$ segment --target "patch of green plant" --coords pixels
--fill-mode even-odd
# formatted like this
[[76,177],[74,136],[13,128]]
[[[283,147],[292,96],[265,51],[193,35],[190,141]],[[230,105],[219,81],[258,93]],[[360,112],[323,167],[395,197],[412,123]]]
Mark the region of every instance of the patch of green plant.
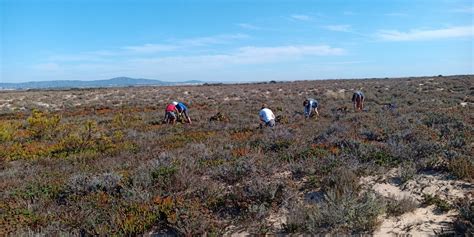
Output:
[[292,143],[292,141],[284,139],[280,140],[278,140],[273,143],[267,147],[267,150],[270,151],[276,152],[280,152],[284,150],[289,148]]
[[28,125],[27,128],[31,134],[33,138],[38,139],[47,138],[45,139],[50,139],[57,135],[57,130],[61,119],[59,115],[50,115],[46,113],[42,112],[38,110],[33,110],[31,116],[27,118]]
[[176,166],[171,165],[169,166],[160,166],[151,171],[151,178],[161,186],[173,185],[172,184],[172,182],[175,174],[177,173],[178,169]]
[[473,160],[466,157],[460,157],[458,158],[454,158],[449,161],[448,166],[448,170],[454,175],[458,178],[463,179],[474,179],[474,165],[472,161]]
[[303,150],[303,151],[296,155],[297,159],[320,159],[325,157],[331,153],[326,149],[322,147],[311,147],[309,148]]
[[386,211],[388,215],[393,216],[399,216],[405,213],[413,211],[417,208],[418,204],[414,199],[407,197],[405,197],[401,199],[389,198],[387,202]]
[[446,201],[442,199],[437,195],[425,194],[423,194],[423,200],[422,204],[427,206],[431,205],[435,205],[437,210],[441,212],[446,212],[454,208],[453,207],[453,206]]
[[382,150],[377,150],[370,152],[368,155],[361,157],[361,161],[366,162],[372,162],[378,165],[388,167],[393,166],[399,163],[399,160],[392,156],[389,152]]
[[19,125],[12,121],[0,121],[0,142],[8,142],[13,140],[14,139],[14,135],[16,131],[19,127]]

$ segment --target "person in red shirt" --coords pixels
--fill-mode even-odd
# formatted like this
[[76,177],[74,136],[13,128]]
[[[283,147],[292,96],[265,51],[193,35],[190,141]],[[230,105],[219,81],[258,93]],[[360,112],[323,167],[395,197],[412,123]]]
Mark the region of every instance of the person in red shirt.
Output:
[[170,123],[174,125],[176,123],[177,115],[178,112],[175,104],[171,103],[172,104],[168,104],[165,110],[165,115],[164,122],[168,124]]

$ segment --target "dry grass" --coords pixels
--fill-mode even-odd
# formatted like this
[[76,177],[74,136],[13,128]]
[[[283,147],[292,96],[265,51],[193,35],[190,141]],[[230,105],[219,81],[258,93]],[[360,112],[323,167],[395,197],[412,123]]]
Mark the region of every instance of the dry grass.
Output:
[[[473,118],[472,114],[473,76],[419,78],[380,80],[348,80],[261,84],[93,89],[88,90],[5,92],[0,93],[0,180],[0,235],[31,232],[49,235],[70,234],[132,235],[161,230],[188,235],[199,234],[223,234],[233,225],[256,234],[272,232],[351,233],[371,233],[378,225],[377,217],[388,210],[395,216],[411,210],[413,205],[398,207],[358,188],[358,176],[381,173],[395,167],[409,167],[401,176],[404,182],[421,170],[447,171],[457,178],[473,182]],[[160,123],[165,105],[173,99],[188,103],[193,124],[164,125]],[[274,128],[258,129],[258,109],[265,102],[283,122]],[[304,121],[301,103],[305,97],[316,98],[321,103],[320,116]],[[302,211],[289,216],[287,225],[273,228],[267,221],[270,214],[286,208]],[[362,87],[366,96],[367,112],[351,112],[351,91]],[[463,205],[459,223],[464,223],[460,229],[472,234],[472,221],[466,224],[466,218],[472,217],[472,206]],[[298,197],[312,192],[321,192],[322,201],[309,204]]]

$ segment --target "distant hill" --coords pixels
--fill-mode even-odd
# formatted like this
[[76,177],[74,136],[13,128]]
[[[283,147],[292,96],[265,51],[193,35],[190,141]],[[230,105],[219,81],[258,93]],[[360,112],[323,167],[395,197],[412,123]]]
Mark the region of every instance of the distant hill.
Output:
[[39,89],[60,88],[87,88],[110,87],[116,87],[139,86],[155,86],[178,85],[197,84],[201,84],[204,82],[197,80],[192,80],[180,82],[169,82],[157,80],[149,79],[138,79],[126,77],[117,77],[112,79],[100,80],[87,81],[73,80],[64,80],[44,81],[16,83],[0,83],[0,89],[7,90]]

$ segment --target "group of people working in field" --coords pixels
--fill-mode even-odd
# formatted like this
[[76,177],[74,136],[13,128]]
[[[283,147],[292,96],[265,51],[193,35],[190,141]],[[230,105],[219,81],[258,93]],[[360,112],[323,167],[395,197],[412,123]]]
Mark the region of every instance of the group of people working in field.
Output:
[[167,105],[165,112],[164,122],[169,124],[173,124],[174,125],[178,119],[179,118],[186,120],[184,121],[191,124],[191,118],[189,117],[188,110],[187,106],[184,103],[180,102],[173,101],[172,103]]
[[[172,103],[167,105],[165,111],[165,115],[164,122],[170,124],[175,124],[179,117],[188,123],[191,123],[191,119],[189,116],[189,112],[187,107],[184,103],[180,102],[173,101]],[[261,124],[270,127],[274,127],[276,124],[275,120],[276,118],[274,114],[268,107],[266,104],[263,104],[259,112],[259,116]],[[304,100],[303,104],[304,108],[304,113],[305,119],[310,118],[313,114],[319,116],[318,108],[319,104],[317,100],[310,98]],[[352,101],[353,105],[355,111],[362,111],[364,106],[364,102],[365,98],[363,93],[360,91],[355,91],[352,97]]]

